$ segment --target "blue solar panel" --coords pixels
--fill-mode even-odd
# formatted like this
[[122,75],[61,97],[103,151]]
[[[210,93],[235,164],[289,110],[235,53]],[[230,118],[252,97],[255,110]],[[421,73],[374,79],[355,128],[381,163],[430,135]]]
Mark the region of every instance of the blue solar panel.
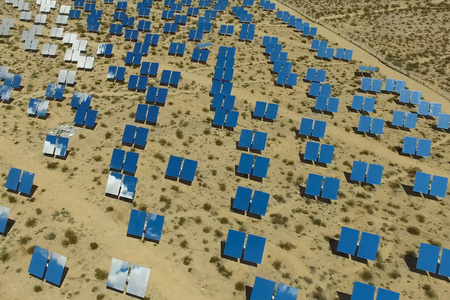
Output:
[[298,74],[294,73],[290,73],[288,76],[286,84],[286,86],[291,86],[291,87],[296,85],[297,84]]
[[352,60],[353,54],[353,50],[350,49],[346,49],[344,55],[344,60]]
[[[278,104],[273,103],[269,103],[267,106],[267,110],[265,114],[265,118],[271,120],[275,120],[277,116],[278,108],[279,107]],[[255,106],[255,110],[256,112],[256,108]]]
[[413,113],[406,113],[405,122],[405,127],[408,128],[412,129],[416,128],[417,120],[417,114]]
[[255,281],[253,286],[252,293],[250,297],[250,300],[272,300],[273,293],[275,288],[275,282],[259,277],[255,277]]
[[321,111],[325,111],[327,108],[327,104],[328,98],[323,96],[318,96],[316,100],[315,109]]
[[167,70],[163,70],[161,77],[160,85],[161,84],[168,85],[169,83],[170,78],[171,74],[171,71]]
[[183,158],[171,155],[170,157],[166,171],[166,175],[174,178],[178,178],[180,174]]
[[86,126],[89,127],[95,127],[95,123],[98,112],[98,111],[89,109],[87,112],[85,123]]
[[382,174],[383,170],[383,166],[380,165],[370,164],[368,168],[367,177],[366,182],[370,184],[376,185],[380,185],[381,183]]
[[344,55],[345,49],[341,48],[337,48],[336,51],[335,58],[339,59],[343,59],[344,57]]
[[28,273],[34,276],[42,279],[44,275],[45,270],[49,255],[49,251],[38,246],[35,246],[34,249],[31,261],[28,269]]
[[428,194],[430,185],[431,177],[431,175],[426,173],[420,172],[416,172],[415,180],[413,188],[413,191],[416,192],[424,194]]
[[130,125],[126,125],[124,131],[122,139],[122,142],[126,144],[133,144],[136,130],[136,126]]
[[121,81],[123,81],[125,77],[126,68],[124,67],[119,67],[118,66],[116,75],[115,79]]
[[351,108],[357,110],[362,110],[364,99],[364,97],[359,95],[355,95],[354,94],[352,103]]
[[275,299],[278,300],[296,300],[298,295],[298,289],[293,287],[287,286],[283,284],[278,284],[277,289],[275,296]]
[[[430,195],[437,197],[445,198],[448,182],[448,178],[443,177],[435,175],[434,174],[431,184]],[[21,181],[21,185],[20,185],[21,187],[22,183]],[[20,186],[19,189],[20,190]]]
[[224,97],[223,106],[222,108],[226,110],[230,110],[230,111],[234,109],[235,100],[235,96],[228,95]]
[[266,178],[269,165],[270,161],[270,159],[265,157],[257,156],[255,160],[254,166],[253,168],[252,175],[261,178]]
[[316,39],[312,40],[311,49],[312,50],[318,50],[319,48],[320,41],[318,40],[314,40]]
[[265,148],[267,137],[267,133],[261,132],[256,131],[254,135],[253,142],[251,148],[256,150],[263,151]]
[[363,79],[362,77],[362,82],[361,89],[364,91],[369,91],[371,90],[372,80],[371,78],[364,77]]
[[441,129],[449,129],[450,123],[450,114],[444,114],[443,113],[439,114],[439,115],[437,127]]
[[326,122],[324,121],[320,121],[316,120],[314,123],[314,127],[312,132],[312,136],[315,137],[319,138],[323,138],[325,134],[326,126]]
[[127,153],[123,166],[123,171],[128,173],[133,174],[136,172],[137,164],[139,156],[139,154],[135,152],[127,152]]
[[216,109],[213,121],[213,125],[222,126],[225,124],[225,119],[227,112],[226,110],[218,109]]
[[254,160],[254,156],[246,153],[241,153],[240,159],[237,171],[238,173],[250,175],[250,174],[252,171],[253,164]]
[[337,249],[337,251],[343,253],[351,255],[355,255],[359,238],[360,231],[350,228],[346,227],[342,227],[339,241]]
[[173,86],[178,86],[180,78],[181,78],[181,73],[178,71],[173,71],[170,78],[170,85]]
[[[431,140],[423,139],[418,139],[417,153],[415,153],[419,156],[425,157],[429,157],[430,156],[431,146]],[[406,140],[406,137],[405,138]]]
[[380,91],[381,93],[382,85],[382,80],[378,79],[373,79],[372,84],[371,91],[379,93]]
[[378,291],[376,300],[398,300],[400,299],[400,295],[399,293],[388,290],[381,288],[379,288]]
[[159,107],[155,106],[149,106],[148,111],[146,122],[150,123],[151,124],[156,124],[159,112]]
[[375,261],[377,253],[380,240],[380,236],[373,234],[362,232],[361,239],[358,250],[357,255],[359,257],[369,260]]
[[306,145],[304,157],[305,160],[313,161],[317,161],[318,157],[320,144],[316,142],[314,142],[308,141]]
[[243,259],[246,261],[254,263],[259,264],[262,262],[263,256],[266,240],[266,238],[253,235],[249,234],[246,245]]
[[409,103],[410,101],[411,95],[411,91],[409,90],[401,90],[400,93],[400,97],[399,101],[402,103]]
[[149,131],[149,129],[140,127],[137,127],[136,135],[135,140],[135,144],[136,146],[145,147],[146,144]]
[[8,190],[17,191],[18,189],[20,179],[22,172],[22,170],[15,168],[10,168],[10,169],[6,182],[5,186]]
[[144,104],[138,104],[137,109],[137,111],[135,117],[135,121],[140,122],[145,122],[147,114],[148,106]]
[[323,176],[318,175],[310,173],[308,176],[307,185],[306,184],[305,194],[319,197],[321,192],[323,179]]
[[330,97],[328,100],[327,109],[325,109],[329,112],[336,113],[338,112],[339,100],[338,98]]
[[227,112],[227,116],[226,121],[224,125],[225,127],[234,128],[237,126],[238,116],[239,118],[239,112],[237,111],[225,111]]
[[430,111],[429,115],[433,117],[438,117],[440,115],[442,108],[442,104],[440,103],[431,103],[430,107]]
[[257,101],[255,107],[253,115],[256,117],[263,118],[265,114],[267,103],[259,101]]
[[120,197],[132,200],[133,198],[134,200],[134,195],[136,190],[137,180],[137,178],[132,176],[124,175],[122,185],[120,193]]
[[314,121],[311,119],[306,118],[302,118],[301,124],[300,125],[299,134],[309,136],[311,135],[313,129],[313,125]]
[[385,89],[383,90],[390,92],[394,92],[395,84],[395,80],[393,79],[386,79],[385,84]]
[[144,76],[139,76],[138,81],[137,89],[141,91],[145,91],[147,87],[148,77]]
[[24,194],[29,195],[31,192],[32,187],[35,174],[27,171],[23,171],[18,191]]
[[327,71],[325,70],[317,70],[316,77],[315,81],[320,82],[324,82],[326,77]]
[[138,80],[138,75],[130,75],[128,86],[129,89],[135,90],[137,88]]
[[406,154],[415,155],[416,153],[417,138],[405,136],[404,139],[403,148],[402,152]]
[[226,241],[224,251],[224,255],[235,258],[240,259],[242,256],[246,234],[243,232],[233,230],[229,229],[227,239]]
[[5,232],[8,221],[9,213],[10,213],[10,209],[5,207],[0,206],[0,233],[4,234]]
[[363,300],[374,299],[375,291],[376,290],[375,286],[367,285],[369,284],[364,284],[359,282],[355,282],[354,285],[351,300]]
[[373,134],[382,135],[383,133],[384,125],[384,121],[383,119],[375,118],[372,121],[372,125],[370,131]]
[[448,249],[443,249],[443,250],[440,262],[439,270],[439,274],[444,276],[446,277],[450,277],[450,250]]
[[365,182],[366,176],[367,167],[367,163],[358,161],[354,161],[353,164],[352,171],[350,179],[354,181]]
[[156,241],[160,241],[162,233],[164,221],[165,217],[160,215],[149,213],[144,238]]
[[252,130],[242,129],[239,141],[238,146],[244,148],[250,148],[252,144],[253,135],[253,131]]
[[358,130],[359,132],[363,132],[367,133],[369,132],[371,127],[371,123],[372,119],[370,117],[366,116],[360,116],[359,124],[358,126]]
[[326,199],[333,200],[337,200],[338,192],[340,183],[339,179],[329,177],[325,177],[322,194],[321,197]]
[[255,191],[253,197],[250,209],[250,213],[256,214],[261,216],[265,216],[267,208],[270,196],[270,194],[263,192],[259,191]]
[[440,247],[433,245],[422,243],[421,243],[416,267],[417,269],[427,271],[432,273],[436,273],[439,257],[440,251]]
[[192,182],[194,178],[196,171],[198,163],[198,162],[193,160],[187,159],[185,159],[184,162],[182,170],[180,174],[180,179],[183,180],[190,182]]
[[374,98],[366,97],[364,100],[363,110],[369,112],[373,112],[375,104],[375,100]]
[[239,186],[238,186],[233,204],[233,208],[236,209],[244,211],[248,211],[253,190],[245,187]]
[[321,84],[317,82],[312,82],[310,87],[309,94],[311,96],[317,96],[315,97],[319,96],[321,87]]
[[133,209],[132,208],[130,215],[128,227],[127,232],[128,235],[132,235],[137,237],[142,238],[144,231],[145,222],[147,217],[147,213],[145,211],[141,211]]
[[125,157],[125,151],[120,149],[114,149],[113,152],[111,159],[110,165],[110,169],[114,170],[121,171],[123,166],[123,162]]
[[334,151],[334,146],[325,144],[322,144],[320,149],[320,153],[318,161],[321,163],[329,164],[333,163],[332,162]]

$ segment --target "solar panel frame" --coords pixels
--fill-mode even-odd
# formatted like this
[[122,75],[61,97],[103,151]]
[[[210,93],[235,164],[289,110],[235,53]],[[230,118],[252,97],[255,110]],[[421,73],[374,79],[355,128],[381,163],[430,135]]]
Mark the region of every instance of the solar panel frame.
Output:
[[332,163],[335,146],[326,144],[321,144],[320,149],[320,153],[318,159],[318,161],[319,163],[330,164]]
[[111,158],[110,166],[109,166],[111,170],[122,171],[124,159],[127,151],[115,148],[113,151]]
[[442,108],[442,104],[440,103],[432,103],[431,102],[430,107],[429,115],[433,117],[438,117],[440,115]]
[[145,238],[146,239],[159,242],[161,239],[165,217],[160,215],[152,214],[154,213],[148,213],[147,223],[144,236]]
[[319,153],[320,143],[309,141],[306,144],[304,158],[306,160],[313,161],[317,161]]
[[265,149],[267,138],[267,133],[263,132],[256,131],[254,134],[253,139],[253,141],[251,145],[251,148],[255,150],[262,151]]
[[362,110],[363,107],[364,97],[359,95],[354,95],[353,98],[351,106],[352,109],[358,110]]
[[134,142],[135,146],[141,147],[143,148],[146,146],[149,130],[148,128],[138,127],[137,126],[136,134]]
[[438,117],[438,119],[437,128],[442,129],[449,129],[450,125],[450,114],[446,114],[440,113]]
[[422,92],[418,91],[412,91],[411,94],[411,98],[410,103],[413,104],[418,105],[422,98]]
[[301,135],[311,136],[313,130],[314,120],[307,118],[302,118],[300,126],[298,133]]
[[340,235],[340,237],[337,249],[338,252],[347,254],[353,256],[354,256],[357,250],[358,243],[360,232],[360,231],[352,228],[346,227],[342,227]]
[[252,130],[242,129],[241,131],[240,138],[238,144],[239,147],[244,148],[249,148],[252,146],[252,142],[254,133]]
[[256,117],[263,118],[265,115],[267,104],[267,103],[261,101],[257,101],[255,105],[255,108],[253,114]]
[[311,134],[313,137],[322,138],[323,138],[325,134],[326,128],[327,123],[324,121],[315,120],[314,122],[314,126]]
[[159,107],[157,106],[150,105],[148,108],[148,112],[146,122],[150,124],[155,124],[157,123],[157,119],[159,114]]
[[[274,103],[268,103],[264,118],[267,119],[272,120],[276,120],[278,111],[279,105]],[[255,106],[255,110],[256,112],[256,108]]]
[[237,111],[227,111],[227,116],[226,121],[224,125],[225,127],[230,128],[235,128],[237,125],[238,118],[239,116],[239,112]]
[[323,187],[321,197],[325,199],[332,200],[337,200],[338,193],[340,184],[340,180],[336,178],[327,177],[326,176],[323,185]]

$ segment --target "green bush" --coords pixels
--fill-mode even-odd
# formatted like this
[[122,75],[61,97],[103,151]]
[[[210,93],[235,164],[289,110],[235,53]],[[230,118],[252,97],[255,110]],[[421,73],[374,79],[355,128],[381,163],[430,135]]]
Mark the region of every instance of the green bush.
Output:
[[93,250],[97,249],[98,248],[98,244],[95,242],[91,242],[90,245],[90,249]]
[[99,280],[104,280],[108,278],[108,272],[104,270],[102,270],[98,268],[96,268],[95,271],[95,278]]

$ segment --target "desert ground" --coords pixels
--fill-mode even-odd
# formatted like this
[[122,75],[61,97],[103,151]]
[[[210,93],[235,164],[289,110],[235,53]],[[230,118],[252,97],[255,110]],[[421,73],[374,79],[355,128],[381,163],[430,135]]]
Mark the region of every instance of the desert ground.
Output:
[[[10,67],[10,72],[23,75],[23,89],[12,92],[13,102],[0,104],[2,123],[0,142],[1,205],[12,209],[9,218],[15,221],[7,235],[0,237],[0,294],[2,299],[125,299],[131,297],[105,288],[112,257],[152,269],[145,299],[246,299],[246,289],[253,287],[255,275],[298,288],[298,299],[349,299],[355,280],[399,292],[402,299],[448,299],[450,292],[448,280],[410,270],[422,241],[450,249],[449,198],[435,200],[407,194],[417,170],[446,177],[450,175],[449,133],[434,130],[437,119],[418,118],[418,128],[408,131],[385,126],[383,135],[377,138],[356,134],[353,128],[358,126],[359,113],[347,110],[362,81],[355,73],[358,65],[376,66],[380,69],[372,77],[406,80],[408,89],[422,91],[424,100],[442,103],[444,113],[450,111],[450,102],[425,86],[388,67],[360,48],[318,24],[318,34],[335,46],[354,50],[353,62],[316,60],[310,50],[312,40],[275,20],[275,12],[264,12],[256,4],[250,9],[256,28],[256,39],[250,43],[238,41],[240,25],[231,13],[231,7],[242,3],[231,1],[225,12],[219,13],[212,30],[202,40],[213,43],[207,65],[192,63],[190,58],[196,43],[187,41],[188,29],[196,28],[197,18],[192,18],[173,35],[163,34],[161,16],[164,2],[155,1],[151,10],[152,33],[162,33],[159,43],[142,61],[160,62],[158,77],[149,79],[149,85],[158,86],[162,69],[181,71],[182,77],[178,88],[170,87],[166,105],[161,108],[156,126],[136,124],[134,120],[137,104],[145,102],[145,94],[127,90],[127,84],[130,74],[139,74],[139,67],[127,67],[125,84],[106,81],[108,65],[124,66],[125,52],[132,51],[133,43],[108,33],[116,4],[97,3],[97,9],[104,9],[99,34],[86,32],[86,12],[80,20],[69,20],[64,33],[78,33],[78,39],[88,40],[86,56],[95,56],[93,72],[78,70],[75,87],[66,87],[64,101],[51,101],[47,120],[30,117],[26,114],[29,98],[43,98],[47,84],[56,83],[60,69],[76,70],[76,64],[64,63],[64,51],[71,47],[49,38],[50,28],[54,27],[60,4],[74,4],[64,0],[49,14],[37,53],[23,51],[21,32],[30,28],[32,23],[19,21],[19,11],[3,1],[0,5],[0,18],[11,17],[16,19],[10,38],[0,38],[1,64]],[[235,109],[241,113],[235,131],[213,128],[210,91],[218,49],[222,45],[236,48],[236,57],[233,93],[236,97]],[[44,156],[42,150],[47,133],[63,124],[73,125],[75,112],[69,105],[74,91],[93,94],[92,108],[100,111],[95,129],[77,128],[69,143],[70,153],[65,160]],[[132,203],[104,196],[113,148],[139,152],[137,192]],[[260,182],[236,176],[235,169],[242,151],[235,148],[242,128],[268,132],[268,143],[261,155],[271,159],[267,178]],[[376,262],[363,263],[333,254],[331,244],[338,240],[342,225],[380,235],[381,241]],[[221,243],[225,241],[229,228],[267,238],[263,261],[256,267],[221,258]],[[328,121],[325,138],[320,142],[335,146],[333,163],[325,167],[304,163],[300,159],[308,139],[296,136],[302,117]],[[28,275],[27,271],[34,245],[67,256],[68,272],[60,288]],[[277,36],[299,76],[298,84],[291,89],[275,86],[270,64],[261,45],[262,36]],[[332,95],[340,99],[338,114],[328,115],[312,112],[315,101],[307,96],[310,84],[302,81],[308,67],[327,69],[327,82],[333,85]],[[126,237],[131,208],[164,215],[166,220],[160,244]],[[271,193],[267,214],[260,220],[232,212],[230,203],[239,185]],[[338,200],[327,203],[303,196],[309,172],[341,179]],[[347,182],[346,176],[354,160],[384,165],[382,186],[362,186]],[[191,186],[165,179],[164,175],[170,155],[180,156],[198,161],[197,174]],[[31,198],[8,192],[4,186],[10,166],[34,172],[36,189]],[[399,155],[405,135],[432,139],[431,157],[420,159]],[[398,104],[398,95],[377,94],[374,116],[391,122],[393,110],[414,111],[418,108]],[[126,123],[151,129],[145,150],[122,146],[121,139]],[[278,117],[273,123],[251,118],[257,100],[279,103]],[[169,42],[185,42],[187,51],[183,57],[167,56]],[[98,43],[114,43],[113,58],[96,57]],[[44,43],[58,43],[56,58],[43,57],[40,52]],[[236,24],[235,33],[230,37],[218,36],[220,24]],[[299,13],[275,1],[276,8],[301,17]],[[136,15],[136,1],[129,1],[127,15]],[[38,5],[30,3],[34,19]],[[401,6],[411,1],[395,1]]]

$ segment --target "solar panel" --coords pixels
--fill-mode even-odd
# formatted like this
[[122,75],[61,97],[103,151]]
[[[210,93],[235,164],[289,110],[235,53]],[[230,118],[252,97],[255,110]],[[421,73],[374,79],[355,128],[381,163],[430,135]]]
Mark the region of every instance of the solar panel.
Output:
[[437,128],[442,129],[449,129],[450,125],[450,114],[445,114],[441,113],[437,116],[439,117],[438,120]]
[[255,191],[252,200],[249,212],[257,215],[264,216],[266,213],[267,208],[270,196],[270,194],[263,192],[259,191]]
[[28,273],[38,278],[42,279],[44,275],[45,270],[49,255],[49,251],[38,246],[34,246],[34,248],[32,258],[28,269]]
[[350,228],[346,227],[342,227],[339,241],[337,249],[337,251],[343,253],[351,255],[355,255],[359,238],[360,231]]
[[313,161],[317,161],[319,152],[320,144],[320,143],[308,141],[306,145],[304,157],[305,160]]
[[321,192],[323,179],[323,176],[318,175],[310,173],[308,176],[307,185],[306,184],[305,194],[319,197]]
[[373,234],[362,232],[361,238],[357,254],[358,257],[363,258],[369,260],[375,261],[377,253],[380,240],[380,236]]
[[428,194],[430,185],[431,177],[431,175],[426,173],[420,172],[416,172],[415,180],[414,182],[413,191],[416,192],[424,194]]
[[109,175],[105,192],[107,194],[115,196],[118,196],[119,194],[120,189],[123,175],[119,173],[114,172],[110,172]]
[[184,161],[182,170],[180,174],[180,179],[185,181],[192,182],[194,178],[196,171],[198,162],[189,159],[185,159]]
[[107,283],[107,287],[116,290],[124,292],[125,287],[128,273],[129,269],[129,263],[115,258],[113,258],[112,261],[110,271],[108,277]]
[[430,110],[429,115],[433,117],[438,117],[440,115],[442,107],[442,104],[440,103],[431,103],[430,108]]
[[334,151],[334,146],[325,144],[322,144],[320,148],[320,156],[319,154],[318,162],[326,164],[331,164],[332,162]]
[[119,149],[113,149],[113,151],[110,164],[110,169],[114,170],[121,171],[123,167],[124,158],[125,158],[126,151]]
[[251,297],[250,295],[250,300],[272,300],[272,298],[276,283],[272,281],[259,277],[255,277],[255,281],[253,287]]
[[355,282],[353,288],[352,297],[351,295],[351,300],[361,300],[374,299],[376,287],[371,285],[361,283],[359,282]]
[[133,265],[130,272],[127,289],[127,294],[129,294],[140,298],[144,298],[145,296],[147,286],[149,277],[150,275],[150,269],[142,267],[137,265]]
[[254,263],[259,264],[262,262],[263,255],[266,241],[266,238],[253,235],[249,234],[247,241],[243,258],[246,261]]
[[422,243],[421,243],[416,267],[417,269],[427,271],[432,273],[436,273],[440,252],[440,247],[433,245]]
[[238,146],[244,148],[250,148],[252,144],[253,135],[253,131],[252,130],[242,129],[239,141]]
[[61,255],[53,252],[51,254],[47,269],[45,273],[45,280],[48,282],[52,283],[57,286],[60,286],[65,266],[67,259],[67,257]]
[[149,213],[145,232],[144,236],[146,240],[147,239],[154,241],[160,241],[162,233],[164,221],[164,216]]
[[121,185],[120,196],[121,198],[125,198],[130,200],[134,200],[134,195],[136,190],[137,178],[128,175],[124,175],[123,180]]
[[224,249],[224,255],[235,258],[240,259],[242,256],[246,235],[244,232],[237,231],[229,229],[227,238]]
[[[417,152],[416,154],[417,156],[428,157],[430,156],[431,146],[431,140],[423,139],[418,139]],[[406,137],[405,138],[406,140]]]
[[400,295],[399,293],[384,289],[380,288],[379,287],[376,300],[398,300],[400,299]]
[[242,186],[238,186],[234,200],[233,204],[233,208],[236,209],[244,211],[248,211],[251,199],[252,193],[252,189],[243,187]]
[[181,171],[182,161],[183,163],[183,158],[171,155],[169,159],[169,162],[166,171],[166,176],[169,176],[174,178],[178,178]]
[[434,175],[432,180],[431,183],[430,195],[437,197],[445,198],[446,194],[447,187],[448,183],[448,178],[443,177],[435,175]]
[[256,156],[256,157],[252,172],[252,175],[261,178],[265,178],[267,177],[267,173],[270,161],[270,159],[268,158],[263,157],[259,156]]
[[266,143],[267,139],[267,133],[261,132],[256,131],[254,135],[253,142],[251,148],[256,150],[263,151],[265,148]]
[[340,183],[339,179],[329,177],[325,177],[321,198],[332,200],[337,200],[338,192]]
[[443,249],[439,267],[439,274],[444,276],[446,277],[450,277],[450,250],[448,249]]
[[24,194],[29,195],[31,194],[31,191],[35,174],[27,171],[23,171],[22,176],[20,182],[18,191]]
[[123,166],[123,171],[130,174],[134,174],[136,172],[138,159],[139,157],[139,153],[131,152],[127,152],[127,153]]
[[66,156],[69,139],[65,137],[59,137],[57,141],[56,147],[55,150],[55,155],[59,157],[64,157]]
[[4,234],[5,233],[7,224],[10,211],[10,209],[6,207],[0,206],[0,233]]
[[314,125],[313,129],[312,134],[313,137],[322,138],[324,137],[326,128],[326,122],[324,121],[320,121],[316,120],[315,122],[314,120]]
[[142,238],[144,231],[145,222],[147,217],[147,213],[145,211],[141,211],[133,209],[132,208],[130,215],[128,227],[127,232],[128,235],[136,236],[137,237]]
[[237,172],[243,174],[250,175],[252,171],[254,156],[246,153],[241,153],[240,159],[238,167]]
[[366,181],[367,183],[375,185],[380,185],[381,183],[382,174],[383,170],[383,166],[379,165],[371,164],[369,164]]

